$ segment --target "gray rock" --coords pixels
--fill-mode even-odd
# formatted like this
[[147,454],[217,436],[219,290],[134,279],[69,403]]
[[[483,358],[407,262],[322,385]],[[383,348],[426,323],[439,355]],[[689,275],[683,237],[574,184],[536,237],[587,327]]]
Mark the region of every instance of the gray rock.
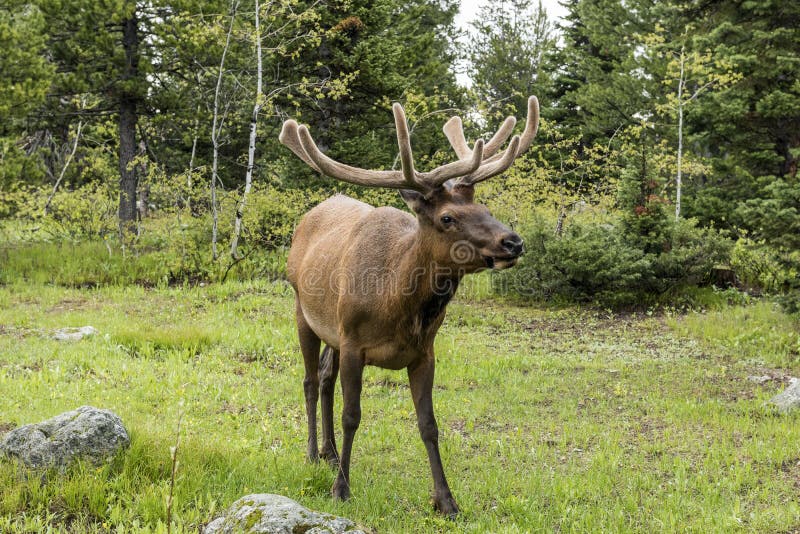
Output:
[[84,406],[75,410],[64,413],[42,422],[19,427],[11,431],[0,440],[0,453],[19,460],[26,465],[32,467],[56,467],[62,469],[79,457],[98,464],[108,460],[121,448],[127,447],[131,441],[119,417],[111,411],[99,409],[89,406]]
[[85,327],[71,328],[63,328],[56,331],[53,336],[54,339],[64,341],[76,341],[94,335],[98,333],[97,329],[91,326],[83,326]]
[[773,379],[771,376],[767,375],[758,376],[756,375],[749,375],[747,378],[749,381],[758,384],[764,384],[772,380]]
[[790,383],[786,390],[770,399],[769,403],[775,405],[782,412],[786,413],[795,409],[800,408],[800,379],[796,378],[791,378]]
[[226,511],[225,515],[214,520],[205,527],[203,534],[230,534],[237,533],[260,534],[293,534],[301,532],[307,534],[337,534],[346,532],[350,534],[366,534],[355,523],[345,518],[311,511],[287,497],[271,494],[252,494],[239,499]]

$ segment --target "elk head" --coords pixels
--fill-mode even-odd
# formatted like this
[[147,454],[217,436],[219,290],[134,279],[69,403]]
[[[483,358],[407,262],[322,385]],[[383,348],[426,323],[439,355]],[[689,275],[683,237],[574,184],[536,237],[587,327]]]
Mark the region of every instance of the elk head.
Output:
[[478,139],[471,148],[465,138],[461,119],[453,116],[444,127],[444,132],[459,159],[428,172],[420,172],[415,169],[406,118],[402,106],[395,102],[393,109],[402,170],[368,170],[349,166],[331,159],[320,151],[306,127],[293,120],[285,121],[279,140],[311,167],[321,173],[349,183],[373,187],[398,188],[403,199],[416,216],[419,223],[420,241],[427,247],[432,259],[437,265],[466,274],[485,268],[502,269],[512,267],[523,252],[523,243],[520,237],[492,216],[487,207],[474,201],[474,188],[476,184],[503,172],[529,147],[537,132],[539,116],[538,100],[532,95],[528,100],[526,125],[522,135],[512,137],[505,150],[498,151],[514,130],[516,119],[509,116],[488,142]]

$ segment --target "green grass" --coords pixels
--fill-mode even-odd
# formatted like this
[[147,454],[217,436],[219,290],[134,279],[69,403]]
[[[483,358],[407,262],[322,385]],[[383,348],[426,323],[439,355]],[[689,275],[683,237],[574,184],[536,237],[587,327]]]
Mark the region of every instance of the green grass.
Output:
[[12,233],[9,222],[0,221],[0,284],[14,284],[22,282],[37,285],[49,284],[68,287],[91,288],[110,285],[115,286],[137,285],[161,287],[196,284],[201,281],[272,279],[282,277],[285,267],[286,249],[265,250],[261,247],[245,249],[246,258],[234,263],[227,253],[226,243],[221,242],[219,260],[211,260],[210,247],[204,238],[188,231],[182,232],[180,227],[160,233],[150,232],[133,247],[123,248],[115,236],[106,240],[56,239],[44,240],[46,236],[39,235],[40,241],[24,241],[23,236]]
[[693,313],[671,320],[670,324],[679,335],[690,336],[699,339],[709,347],[717,350],[734,360],[747,360],[755,364],[794,369],[800,368],[800,330],[798,320],[784,314],[777,304],[767,301],[762,301],[751,306],[734,308],[725,308],[707,313]]
[[[166,532],[166,496],[169,492],[170,456],[180,414],[184,413],[172,532],[193,532],[242,495],[254,492],[281,493],[313,509],[343,515],[380,532],[446,531],[463,532],[791,532],[800,529],[800,415],[778,416],[763,404],[782,387],[777,381],[757,386],[745,378],[767,365],[798,375],[797,324],[766,304],[674,318],[616,316],[574,309],[543,310],[484,299],[486,291],[477,276],[451,306],[437,341],[438,366],[434,396],[446,472],[463,514],[455,523],[436,516],[430,505],[431,480],[423,445],[419,438],[405,373],[368,368],[365,374],[362,424],[356,436],[352,469],[353,500],[339,504],[328,497],[334,474],[326,467],[304,462],[306,433],[302,388],[303,367],[294,331],[292,294],[283,283],[232,283],[191,288],[105,288],[85,290],[38,285],[0,286],[0,429],[37,421],[84,404],[112,409],[122,417],[132,437],[132,447],[105,466],[76,465],[64,474],[30,475],[9,461],[0,462],[0,532]],[[96,326],[100,335],[77,342],[58,342],[50,338],[55,327]]]

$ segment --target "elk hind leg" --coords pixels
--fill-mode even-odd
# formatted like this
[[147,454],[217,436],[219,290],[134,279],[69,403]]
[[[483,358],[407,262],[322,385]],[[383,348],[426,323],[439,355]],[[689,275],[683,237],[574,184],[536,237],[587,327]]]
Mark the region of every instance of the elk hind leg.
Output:
[[319,376],[321,409],[322,443],[320,456],[334,466],[338,466],[339,461],[334,432],[333,411],[335,386],[339,370],[339,351],[327,345],[323,350],[320,360]]
[[341,347],[340,367],[341,383],[343,398],[342,421],[343,435],[342,446],[337,477],[332,488],[333,497],[340,500],[347,500],[350,496],[350,461],[353,442],[356,431],[359,426],[361,418],[361,411],[360,398],[362,387],[362,383],[364,362],[359,352]]
[[319,379],[318,374],[321,340],[313,331],[308,324],[303,314],[299,300],[296,302],[296,318],[300,348],[304,359],[305,375],[303,383],[308,426],[308,436],[307,457],[309,461],[316,463],[319,459],[319,455],[317,439],[317,404],[319,392]]

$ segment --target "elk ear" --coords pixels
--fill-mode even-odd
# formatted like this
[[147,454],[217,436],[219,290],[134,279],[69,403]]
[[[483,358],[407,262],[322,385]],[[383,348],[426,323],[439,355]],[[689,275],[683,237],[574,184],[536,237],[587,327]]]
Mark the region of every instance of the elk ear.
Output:
[[399,193],[401,197],[412,211],[418,214],[424,211],[425,208],[430,204],[423,194],[415,190],[407,189],[400,189]]

